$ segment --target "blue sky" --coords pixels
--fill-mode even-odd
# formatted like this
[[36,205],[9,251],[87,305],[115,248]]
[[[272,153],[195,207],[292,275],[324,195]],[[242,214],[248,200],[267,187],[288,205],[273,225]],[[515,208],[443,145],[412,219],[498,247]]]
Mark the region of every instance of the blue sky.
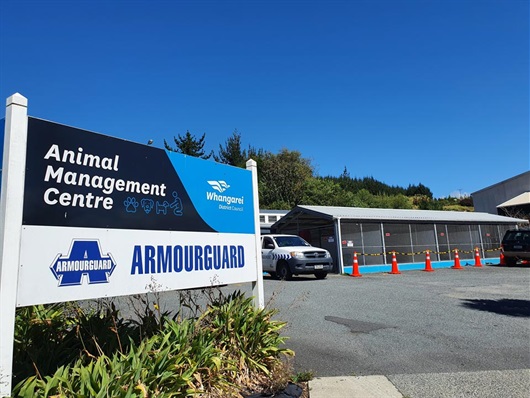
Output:
[[425,184],[438,197],[470,193],[529,170],[529,2],[525,0],[477,0],[271,1],[47,1],[1,0],[0,5],[0,97],[5,99],[17,91],[29,99],[29,115],[142,143],[153,138],[155,147],[188,130],[198,138],[205,132],[207,149],[217,150],[237,128],[244,144],[277,152],[283,148],[300,151],[303,157],[310,159],[317,175],[340,175],[346,166],[352,177],[371,176],[390,185]]

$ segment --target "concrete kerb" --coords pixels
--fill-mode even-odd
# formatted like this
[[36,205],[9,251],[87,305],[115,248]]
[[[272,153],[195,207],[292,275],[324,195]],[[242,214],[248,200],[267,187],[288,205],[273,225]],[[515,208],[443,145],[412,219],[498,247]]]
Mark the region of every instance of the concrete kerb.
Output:
[[530,369],[517,369],[515,370],[494,370],[463,372],[390,375],[388,377],[380,375],[368,376],[340,376],[316,378],[309,382],[309,390],[310,398],[402,398],[406,397],[419,398],[452,398],[456,397],[491,398],[527,398],[530,391]]
[[373,376],[342,376],[315,378],[309,382],[310,398],[351,398],[355,397],[370,398],[402,398],[403,396],[391,382],[384,376],[375,375]]

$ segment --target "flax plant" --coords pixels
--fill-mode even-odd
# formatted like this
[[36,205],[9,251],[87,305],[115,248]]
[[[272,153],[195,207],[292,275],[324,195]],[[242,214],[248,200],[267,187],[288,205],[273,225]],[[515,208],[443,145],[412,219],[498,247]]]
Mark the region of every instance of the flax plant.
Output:
[[[28,322],[18,325],[17,333],[22,334],[16,345],[19,353],[27,353],[25,372],[33,365],[35,371],[16,384],[12,397],[77,397],[140,397],[144,398],[169,397],[237,397],[241,391],[273,390],[288,381],[288,370],[282,360],[294,353],[283,347],[286,338],[279,334],[285,323],[271,320],[276,311],[258,309],[253,306],[252,300],[237,292],[227,296],[209,295],[210,303],[198,318],[174,319],[147,310],[144,314],[149,320],[131,322],[121,319],[114,305],[98,311],[84,311],[78,308],[71,311],[72,317],[56,306],[34,308],[23,314]],[[54,337],[51,330],[56,332],[56,338],[44,343],[42,349],[56,349],[55,362],[43,366],[35,357],[45,355],[42,350],[37,352],[38,341],[33,341],[43,329],[43,325],[54,326],[49,330],[44,327],[44,338]],[[150,325],[139,333],[137,328],[144,323]],[[56,356],[69,353],[61,363]],[[106,336],[113,337],[106,342]],[[146,300],[144,305],[152,305]],[[61,342],[68,344],[62,348]]]

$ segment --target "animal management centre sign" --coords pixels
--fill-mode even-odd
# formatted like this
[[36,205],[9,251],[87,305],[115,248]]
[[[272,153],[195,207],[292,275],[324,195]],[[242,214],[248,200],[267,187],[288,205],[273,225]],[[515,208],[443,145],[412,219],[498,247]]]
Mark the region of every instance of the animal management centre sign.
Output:
[[255,281],[257,277],[252,176],[250,171],[85,131],[30,117],[28,121],[28,131],[20,264],[17,304],[24,305],[140,293],[146,291],[154,278],[164,290],[191,288],[211,285]]
[[[2,225],[1,304],[3,313],[12,296],[16,297],[14,305],[19,306],[143,293],[153,290],[173,290],[248,282],[253,282],[258,305],[263,305],[261,259],[259,252],[257,182],[255,162],[249,161],[247,170],[220,164],[27,116],[24,106],[10,110],[10,99],[26,101],[24,97],[16,95],[8,99],[2,171]],[[7,286],[9,279],[15,279],[16,290]],[[2,351],[6,342],[3,329]]]

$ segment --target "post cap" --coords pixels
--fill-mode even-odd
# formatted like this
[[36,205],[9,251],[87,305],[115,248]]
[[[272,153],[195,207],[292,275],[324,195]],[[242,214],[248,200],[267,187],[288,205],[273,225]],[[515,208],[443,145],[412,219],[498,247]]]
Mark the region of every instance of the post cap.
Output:
[[18,93],[16,93],[7,98],[6,103],[6,107],[12,105],[17,105],[27,107],[28,102],[27,98]]

